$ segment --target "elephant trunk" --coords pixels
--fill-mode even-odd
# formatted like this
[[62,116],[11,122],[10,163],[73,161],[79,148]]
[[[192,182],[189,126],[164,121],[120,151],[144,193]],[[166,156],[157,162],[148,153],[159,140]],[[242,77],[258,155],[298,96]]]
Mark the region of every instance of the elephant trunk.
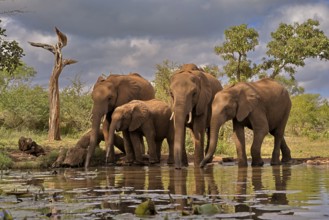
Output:
[[93,114],[92,119],[92,128],[90,138],[90,143],[88,147],[85,163],[85,168],[88,168],[90,164],[91,157],[92,157],[96,147],[98,143],[98,135],[100,130],[100,126],[101,120],[103,115],[99,114]]
[[108,142],[106,148],[106,163],[115,163],[114,143],[115,135],[115,131],[117,127],[117,121],[112,121],[109,129],[109,133]]
[[174,119],[174,128],[175,132],[174,139],[174,152],[175,168],[177,169],[181,169],[182,165],[186,165],[181,163],[183,163],[183,162],[187,164],[186,158],[185,143],[185,124],[187,113],[183,110],[176,110],[175,108]]
[[222,120],[221,122],[218,116],[213,115],[211,119],[210,132],[210,139],[209,148],[204,158],[201,162],[199,166],[202,168],[211,160],[215,152],[217,146],[219,129],[223,124]]

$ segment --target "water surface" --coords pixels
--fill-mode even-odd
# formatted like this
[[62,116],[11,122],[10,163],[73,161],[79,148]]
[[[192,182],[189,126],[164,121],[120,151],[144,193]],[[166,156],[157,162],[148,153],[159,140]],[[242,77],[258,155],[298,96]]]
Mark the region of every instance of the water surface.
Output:
[[[14,170],[5,173],[0,181],[0,188],[2,192],[0,199],[0,207],[8,211],[17,219],[50,219],[139,219],[134,214],[135,207],[149,198],[154,202],[157,214],[145,218],[165,219],[206,219],[229,219],[329,219],[329,166],[309,166],[304,164],[289,166],[272,166],[240,168],[236,166],[224,166],[216,164],[202,169],[191,166],[180,171],[168,166],[140,167],[129,166],[92,168],[87,171],[83,169],[58,169],[54,171],[25,171]],[[199,215],[193,213],[193,207],[205,204],[213,204],[219,207],[220,213],[208,215],[207,213]]]

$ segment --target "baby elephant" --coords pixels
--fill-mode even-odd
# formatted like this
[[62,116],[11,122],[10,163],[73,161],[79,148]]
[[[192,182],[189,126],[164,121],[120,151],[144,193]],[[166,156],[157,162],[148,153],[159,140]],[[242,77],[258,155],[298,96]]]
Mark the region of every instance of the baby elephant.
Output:
[[136,164],[144,164],[142,154],[143,148],[142,141],[142,137],[145,136],[148,145],[149,161],[151,164],[160,162],[161,152],[161,144],[166,137],[169,148],[169,154],[168,163],[173,163],[173,142],[174,138],[173,127],[173,123],[170,119],[171,115],[171,108],[164,102],[159,100],[153,99],[147,101],[135,100],[116,108],[112,115],[112,119],[109,131],[109,139],[106,145],[106,158],[108,162],[113,163],[115,162],[113,142],[114,140],[114,135],[115,131],[122,131],[123,135],[126,154],[126,162],[131,163],[135,161]]

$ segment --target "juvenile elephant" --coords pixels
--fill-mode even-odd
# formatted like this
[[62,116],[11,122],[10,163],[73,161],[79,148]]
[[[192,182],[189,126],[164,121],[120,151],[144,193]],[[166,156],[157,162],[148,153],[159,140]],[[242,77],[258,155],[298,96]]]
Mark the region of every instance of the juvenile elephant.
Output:
[[155,98],[155,92],[153,86],[145,79],[136,73],[132,73],[127,75],[111,75],[105,79],[100,76],[94,86],[92,93],[93,104],[92,115],[92,128],[90,138],[90,144],[88,147],[85,163],[85,167],[88,167],[90,163],[90,160],[94,152],[95,148],[97,144],[97,137],[99,132],[101,120],[105,114],[106,115],[106,119],[103,124],[103,130],[105,142],[108,140],[108,135],[109,125],[111,122],[111,117],[113,110],[117,107],[129,102],[133,100],[149,100]]
[[199,165],[204,156],[204,136],[206,129],[210,126],[211,109],[211,105],[213,98],[218,91],[222,90],[222,87],[219,81],[213,76],[205,72],[194,64],[184,64],[180,69],[174,73],[170,80],[170,88],[173,104],[172,110],[173,112],[172,118],[174,121],[175,139],[174,144],[174,150],[175,168],[179,169],[183,166],[187,166],[188,164],[185,147],[185,139],[186,127],[189,127],[193,131],[194,145],[194,164]]
[[142,147],[140,141],[140,137],[145,136],[148,145],[149,161],[151,164],[160,162],[161,152],[161,144],[166,137],[169,148],[169,154],[168,163],[173,163],[173,141],[174,137],[172,120],[170,122],[171,111],[170,107],[163,101],[154,99],[147,101],[135,100],[116,108],[112,115],[112,119],[109,131],[109,142],[107,146],[107,154],[106,156],[109,162],[115,163],[113,143],[115,130],[123,132],[125,149],[126,151],[126,163],[132,163],[135,159],[135,163],[139,164],[143,164],[142,151]]
[[251,148],[252,166],[262,166],[263,162],[261,155],[261,147],[264,137],[269,133],[274,136],[274,148],[271,163],[273,165],[280,164],[280,148],[282,152],[282,162],[289,162],[291,158],[290,150],[285,142],[284,135],[285,128],[289,115],[291,107],[291,101],[288,92],[283,86],[271,79],[263,79],[253,83],[242,82],[224,89],[216,94],[212,104],[212,113],[210,131],[210,143],[209,150],[200,165],[202,168],[212,158],[217,144],[219,128],[227,121],[232,119],[233,123],[234,139],[236,146],[239,166],[247,166],[247,160],[245,148],[244,126],[253,130],[253,142]]

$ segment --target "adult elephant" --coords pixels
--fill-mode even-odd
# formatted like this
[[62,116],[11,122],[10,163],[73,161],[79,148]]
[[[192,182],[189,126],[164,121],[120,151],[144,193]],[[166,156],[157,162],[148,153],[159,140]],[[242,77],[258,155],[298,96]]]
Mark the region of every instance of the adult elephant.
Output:
[[93,104],[92,115],[92,128],[90,138],[90,144],[87,153],[85,163],[85,167],[88,167],[90,165],[90,161],[95,149],[97,142],[97,135],[99,131],[100,127],[101,120],[105,114],[107,118],[103,124],[103,130],[105,142],[106,144],[108,141],[108,135],[109,125],[111,122],[111,117],[113,110],[117,107],[129,102],[133,100],[149,100],[155,98],[155,92],[153,86],[145,79],[136,73],[132,73],[127,75],[111,75],[105,79],[100,76],[94,86],[92,93]]
[[280,148],[282,152],[282,162],[289,162],[291,158],[290,150],[285,142],[284,135],[285,128],[289,115],[291,107],[291,101],[288,92],[282,85],[271,79],[264,79],[251,83],[242,82],[227,88],[217,93],[212,104],[212,114],[210,130],[210,143],[209,150],[200,165],[202,167],[211,159],[215,151],[218,139],[218,132],[220,127],[228,120],[233,120],[234,140],[236,145],[238,161],[238,166],[247,166],[247,160],[245,148],[245,143],[244,126],[253,130],[253,142],[251,148],[252,166],[262,166],[263,162],[261,155],[261,147],[264,137],[269,133],[274,136],[274,148],[271,161],[272,165],[280,164]]
[[173,104],[173,113],[172,117],[174,121],[175,138],[174,145],[174,152],[175,168],[179,169],[183,166],[187,166],[188,162],[186,154],[185,143],[186,126],[192,129],[194,141],[194,164],[199,165],[204,156],[204,135],[207,128],[209,127],[211,114],[211,104],[215,94],[222,89],[220,82],[215,77],[199,68],[194,64],[184,64],[179,70],[174,73],[170,80],[170,88]]
[[[121,131],[123,132],[126,155],[126,162],[129,164],[134,163],[143,165],[142,148],[141,144],[139,141],[142,136],[145,136],[148,145],[149,161],[150,164],[159,163],[161,156],[161,148],[163,140],[166,139],[169,147],[169,152],[168,163],[173,163],[173,139],[174,135],[173,130],[173,124],[170,120],[171,114],[171,108],[164,102],[159,100],[154,99],[146,101],[135,100],[116,108],[112,115],[112,119],[109,131],[109,144],[107,147],[107,152],[106,157],[110,163],[115,163],[114,152],[114,137],[115,131]],[[126,144],[128,140],[130,143]]]

